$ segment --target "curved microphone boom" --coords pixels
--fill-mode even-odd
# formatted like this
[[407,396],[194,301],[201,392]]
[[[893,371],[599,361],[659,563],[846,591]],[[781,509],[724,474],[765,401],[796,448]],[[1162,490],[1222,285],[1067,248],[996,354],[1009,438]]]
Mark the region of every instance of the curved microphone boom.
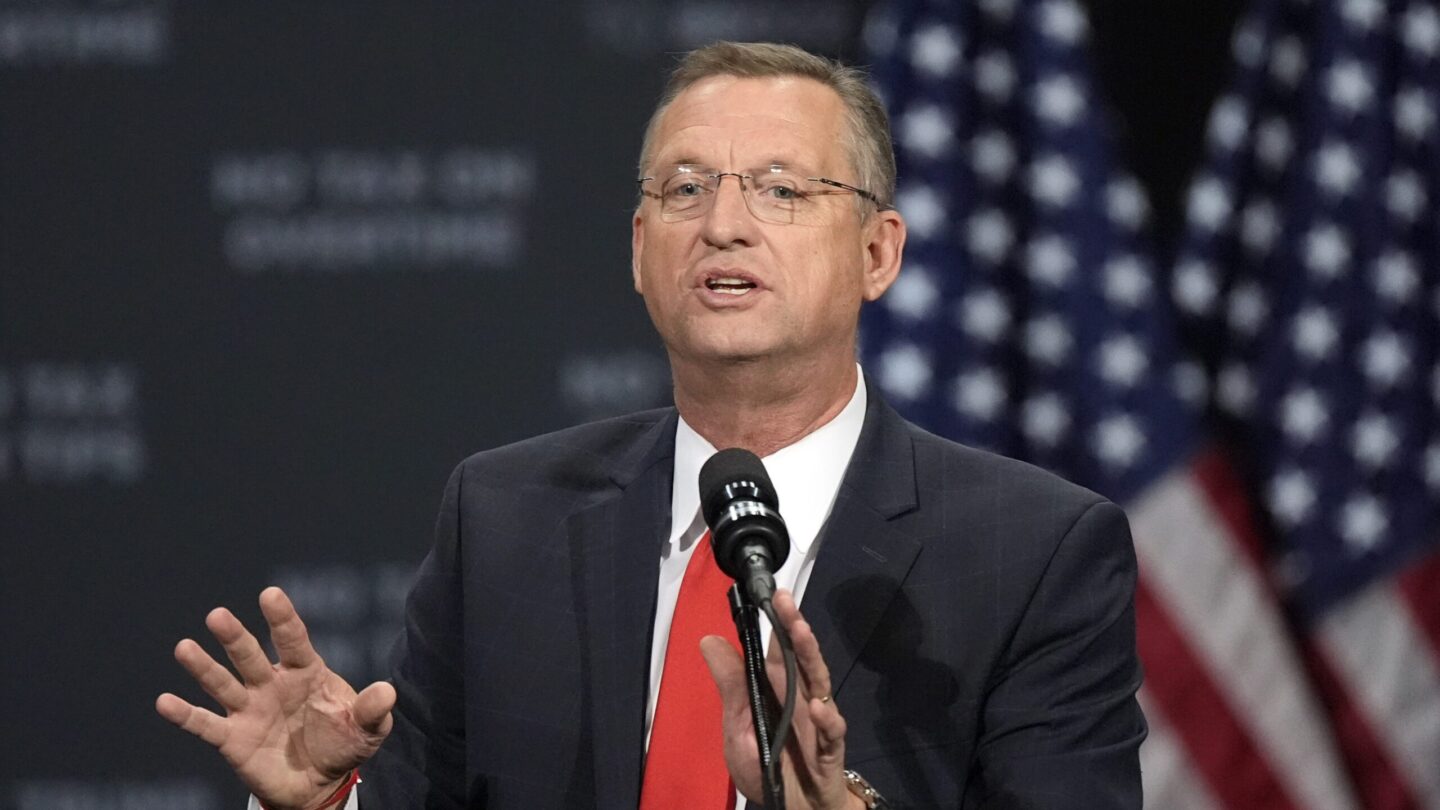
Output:
[[715,559],[723,572],[740,582],[756,605],[768,605],[776,589],[774,575],[784,563],[790,551],[788,532],[778,510],[778,498],[761,461],[755,454],[740,447],[719,451],[707,461],[700,471],[699,484],[702,514],[711,532]]

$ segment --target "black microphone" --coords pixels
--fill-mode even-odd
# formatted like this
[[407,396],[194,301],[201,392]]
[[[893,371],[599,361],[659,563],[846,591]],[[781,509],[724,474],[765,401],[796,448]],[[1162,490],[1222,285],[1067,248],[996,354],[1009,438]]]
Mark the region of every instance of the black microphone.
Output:
[[710,531],[715,560],[723,572],[740,582],[756,605],[764,605],[772,599],[776,588],[774,575],[784,563],[790,551],[788,532],[778,510],[778,498],[761,461],[755,454],[740,447],[719,451],[705,463],[698,476],[702,514]]

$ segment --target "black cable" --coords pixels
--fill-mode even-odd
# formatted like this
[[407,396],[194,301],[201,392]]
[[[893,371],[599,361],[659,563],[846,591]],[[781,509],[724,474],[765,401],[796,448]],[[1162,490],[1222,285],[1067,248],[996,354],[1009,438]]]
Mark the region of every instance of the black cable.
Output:
[[796,706],[798,669],[793,645],[770,600],[766,600],[759,606],[769,620],[781,649],[786,675],[785,697],[780,715],[775,725],[772,746],[767,764],[768,771],[765,775],[767,784],[775,786],[775,791],[783,797],[783,784],[780,771],[784,746],[790,731]]

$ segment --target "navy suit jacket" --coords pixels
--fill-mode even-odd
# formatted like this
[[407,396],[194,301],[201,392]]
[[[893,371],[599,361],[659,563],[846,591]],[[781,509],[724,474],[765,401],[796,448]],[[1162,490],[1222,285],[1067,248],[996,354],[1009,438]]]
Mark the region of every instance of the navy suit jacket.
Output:
[[[946,441],[914,427],[872,395],[861,436],[832,511],[802,605],[832,672],[835,699],[848,723],[846,765],[862,773],[898,808],[1140,808],[1138,749],[1146,728],[1134,694],[1142,681],[1134,640],[1135,559],[1126,520],[1118,506],[1034,467]],[[586,425],[475,455],[459,466],[446,487],[435,544],[410,595],[394,678],[399,697],[394,732],[362,773],[363,810],[398,808],[635,808],[642,780],[645,712],[658,559],[669,529],[676,412],[668,408]]]

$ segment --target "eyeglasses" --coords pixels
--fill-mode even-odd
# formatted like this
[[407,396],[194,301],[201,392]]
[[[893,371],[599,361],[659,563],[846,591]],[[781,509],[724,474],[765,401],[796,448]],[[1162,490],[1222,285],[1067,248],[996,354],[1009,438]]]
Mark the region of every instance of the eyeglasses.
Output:
[[[712,169],[681,164],[672,174],[663,178],[648,176],[636,180],[642,195],[660,200],[662,220],[669,222],[688,220],[702,216],[712,209],[723,177],[736,177],[748,210],[758,219],[777,224],[816,222],[822,214],[817,197],[839,194],[855,194],[873,203],[881,210],[889,209],[877,196],[866,190],[827,178],[806,176],[778,165],[744,172],[718,172]],[[645,183],[659,180],[659,192],[648,190]]]

